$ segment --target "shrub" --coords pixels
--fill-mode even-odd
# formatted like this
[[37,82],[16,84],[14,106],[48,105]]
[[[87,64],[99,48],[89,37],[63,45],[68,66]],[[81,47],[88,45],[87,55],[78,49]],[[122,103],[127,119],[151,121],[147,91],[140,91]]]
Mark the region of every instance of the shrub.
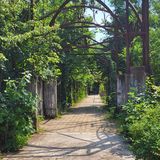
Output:
[[30,78],[30,74],[26,73],[21,79],[17,80],[10,80],[6,81],[6,88],[4,92],[5,93],[0,93],[0,151],[4,152],[11,151],[15,151],[22,147],[27,141],[28,138],[30,134],[34,132],[33,125],[33,120],[32,120],[34,116],[36,103],[36,98],[32,96],[32,94],[26,90],[27,83],[29,83]]
[[129,126],[129,132],[132,142],[133,150],[139,159],[140,158],[151,160],[156,160],[160,159],[160,115],[160,107],[158,103],[155,107],[154,105],[155,108],[146,108],[144,112],[139,120],[138,119],[134,121]]
[[101,97],[103,102],[107,104],[108,104],[108,98],[106,90],[105,85],[104,83],[100,83],[99,92],[99,93]]
[[123,121],[123,131],[125,134],[127,138],[131,143],[132,149],[138,159],[153,160],[159,160],[160,158],[160,98],[159,100],[160,94],[160,87],[156,86],[155,86],[149,81],[148,80],[146,90],[146,94],[144,95],[139,96],[134,93],[130,93],[130,97],[128,102],[127,104],[123,106],[123,111],[121,117]]

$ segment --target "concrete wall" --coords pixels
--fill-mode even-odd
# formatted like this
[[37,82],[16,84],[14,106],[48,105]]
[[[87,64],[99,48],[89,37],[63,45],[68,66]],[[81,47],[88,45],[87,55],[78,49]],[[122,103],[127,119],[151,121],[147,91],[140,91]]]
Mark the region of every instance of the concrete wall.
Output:
[[56,117],[58,111],[57,110],[57,81],[55,80],[47,82],[41,81],[43,80],[37,77],[33,77],[31,82],[28,87],[28,89],[34,96],[38,96],[37,109],[37,113],[35,114],[45,116],[47,118],[52,118]]
[[126,101],[126,92],[125,94],[126,90],[125,81],[125,76],[123,75],[120,76],[119,74],[117,77],[117,106],[119,106],[123,105]]
[[139,93],[143,93],[145,89],[145,84],[146,76],[145,69],[142,65],[141,67],[131,67],[131,73],[130,75],[129,88],[131,92],[132,88],[135,89],[136,92]]
[[142,66],[138,67],[131,67],[131,73],[129,74],[130,75],[126,74],[123,76],[117,76],[117,106],[121,106],[122,105],[127,101],[128,97],[128,92],[130,92],[134,90],[135,91],[139,94],[144,93],[145,89],[145,83],[146,77],[145,68]]
[[55,118],[57,114],[58,111],[57,106],[57,81],[51,81],[47,82],[44,82],[44,87],[43,85],[44,90],[42,91],[44,91],[43,95],[45,96],[43,98],[44,102],[44,114],[46,118]]

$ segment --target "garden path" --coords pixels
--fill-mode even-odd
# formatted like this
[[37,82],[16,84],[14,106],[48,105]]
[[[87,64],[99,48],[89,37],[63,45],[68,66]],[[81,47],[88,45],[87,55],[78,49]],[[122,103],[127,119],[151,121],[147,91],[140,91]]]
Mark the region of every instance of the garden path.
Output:
[[104,120],[104,114],[101,108],[104,105],[98,95],[93,95],[86,98],[70,110],[70,112],[62,116],[62,118],[46,121],[40,126],[43,130],[42,132],[33,136],[29,142],[19,153],[15,154],[10,154],[6,156],[3,160],[133,160],[135,159],[132,155],[130,151],[128,151],[127,145],[119,134],[117,133],[115,124],[108,120]]

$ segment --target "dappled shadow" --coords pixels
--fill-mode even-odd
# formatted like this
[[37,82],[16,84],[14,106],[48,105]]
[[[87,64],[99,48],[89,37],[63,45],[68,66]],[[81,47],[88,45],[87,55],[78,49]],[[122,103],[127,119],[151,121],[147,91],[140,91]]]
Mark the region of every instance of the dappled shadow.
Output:
[[[101,120],[96,120],[98,121],[94,121],[82,122],[60,122],[56,124],[60,126],[59,128],[47,129],[44,131],[48,132],[52,132],[57,131],[55,132],[62,130],[74,129],[80,127],[84,127],[89,125],[91,127],[97,127],[101,126],[101,123],[105,121]],[[62,125],[64,126],[66,127],[62,127]]]
[[97,116],[101,114],[102,114],[102,110],[101,107],[96,107],[98,106],[89,105],[91,106],[86,106],[80,107],[70,108],[70,113],[69,111],[68,115],[71,114],[75,114],[73,115],[78,114],[78,115],[81,114],[95,114],[95,116]]
[[[21,159],[59,159],[57,158],[64,159],[75,159],[92,159],[96,160],[100,155],[104,155],[108,158],[108,153],[112,158],[112,156],[117,157],[114,159],[118,160],[122,157],[132,157],[132,154],[128,150],[125,145],[122,138],[116,133],[116,128],[115,124],[109,121],[104,120],[102,112],[101,106],[93,103],[88,103],[92,99],[88,99],[88,102],[80,103],[79,107],[71,108],[70,112],[63,116],[63,118],[55,120],[51,120],[47,121],[43,124],[43,128],[45,131],[36,136],[28,145],[24,147],[22,151],[17,154],[7,156],[9,160],[14,158]],[[98,102],[98,100],[95,101]]]
[[118,135],[114,134],[108,134],[108,136],[105,132],[105,126],[103,125],[97,129],[96,136],[96,141],[90,140],[83,138],[78,137],[78,135],[63,133],[58,132],[57,134],[71,139],[75,139],[81,142],[86,142],[82,144],[84,145],[74,146],[66,146],[62,144],[61,146],[49,146],[45,145],[29,144],[27,145],[25,150],[17,155],[12,156],[12,158],[29,158],[33,156],[33,158],[54,157],[75,156],[73,157],[80,156],[90,156],[98,153],[104,151],[109,152],[116,155],[125,157],[126,156],[131,156],[131,153],[127,151],[127,150],[122,142],[123,141]]

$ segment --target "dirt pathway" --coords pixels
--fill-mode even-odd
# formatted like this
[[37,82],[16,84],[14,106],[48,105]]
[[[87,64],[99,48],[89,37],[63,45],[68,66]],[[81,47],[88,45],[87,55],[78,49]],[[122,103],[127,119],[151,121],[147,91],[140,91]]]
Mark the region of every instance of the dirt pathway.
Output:
[[99,96],[89,96],[76,106],[76,107],[71,109],[71,112],[65,115],[61,118],[56,120],[52,120],[44,122],[41,127],[44,129],[44,132],[33,136],[33,138],[29,141],[28,145],[23,148],[18,154],[10,155],[3,159],[4,160],[65,160],[134,160],[132,154],[128,151],[127,146],[123,141],[123,140],[116,132],[114,123],[104,121],[103,113],[100,108],[103,104],[101,101]]

